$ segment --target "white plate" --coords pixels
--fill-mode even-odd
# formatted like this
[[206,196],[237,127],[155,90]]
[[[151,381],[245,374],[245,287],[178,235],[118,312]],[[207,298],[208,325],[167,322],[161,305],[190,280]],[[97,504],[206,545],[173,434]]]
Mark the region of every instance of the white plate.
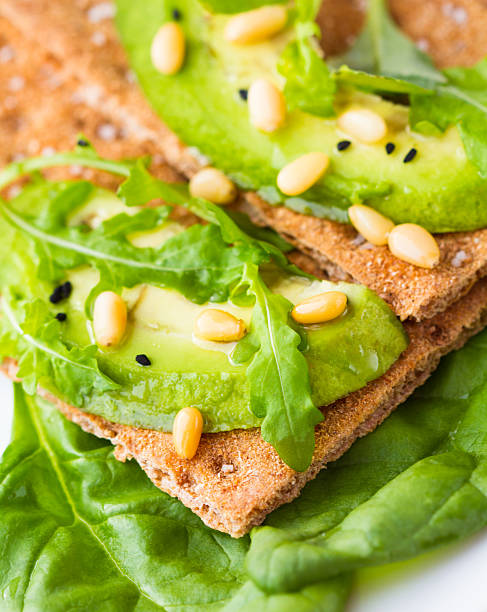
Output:
[[[487,530],[468,542],[459,544],[406,563],[392,565],[386,568],[378,568],[362,572],[347,612],[487,612],[487,582],[486,578],[487,556]],[[4,378],[0,376],[0,455],[9,442],[12,414],[12,385]]]

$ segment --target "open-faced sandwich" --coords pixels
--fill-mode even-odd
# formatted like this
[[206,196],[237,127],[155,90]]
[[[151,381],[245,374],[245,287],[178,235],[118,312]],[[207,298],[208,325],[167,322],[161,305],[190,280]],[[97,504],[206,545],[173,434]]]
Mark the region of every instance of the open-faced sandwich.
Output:
[[[357,475],[338,478],[347,458],[333,465],[358,438],[371,432],[432,375],[443,355],[460,348],[487,324],[487,151],[486,64],[441,70],[396,28],[383,1],[371,0],[367,14],[330,2],[227,3],[222,0],[117,1],[116,23],[134,72],[130,72],[108,17],[115,15],[110,3],[78,7],[60,0],[50,4],[6,0],[0,10],[9,46],[21,45],[9,84],[20,67],[28,94],[3,112],[0,133],[11,146],[10,155],[39,152],[35,143],[65,151],[78,131],[76,150],[15,158],[0,174],[1,368],[30,394],[41,396],[82,429],[112,442],[117,460],[135,459],[159,489],[179,499],[211,528],[240,539],[278,507],[299,497],[304,486],[329,465],[311,493],[272,516],[276,526],[257,529],[244,576],[241,559],[249,544],[246,537],[229,564],[236,567],[220,600],[229,610],[260,609],[340,610],[352,569],[406,557],[479,528],[487,522],[483,467],[485,426],[480,418],[486,371],[481,339],[453,358],[415,401],[365,446],[356,446]],[[141,587],[129,553],[113,553],[105,535],[97,536],[126,579],[135,582],[154,609],[219,609],[216,591],[203,603],[173,590]],[[18,387],[17,404],[55,422],[52,409],[25,397]],[[85,456],[68,425],[66,429],[66,462]],[[30,150],[21,150],[23,114],[29,118]],[[205,527],[225,547],[240,546]],[[40,444],[55,448],[33,422]],[[37,100],[49,95],[56,101],[37,110]],[[136,79],[163,123],[145,104]],[[363,30],[347,52],[342,42]],[[405,427],[402,414],[417,420]],[[153,525],[140,542],[153,538]],[[91,39],[99,54],[83,43]]]

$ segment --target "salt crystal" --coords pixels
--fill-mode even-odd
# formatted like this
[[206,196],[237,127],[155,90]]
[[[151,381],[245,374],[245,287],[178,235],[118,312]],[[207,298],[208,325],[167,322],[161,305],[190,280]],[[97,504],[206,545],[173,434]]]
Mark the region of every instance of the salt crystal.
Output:
[[468,20],[468,14],[466,10],[462,7],[455,6],[453,3],[449,2],[442,6],[442,10],[445,16],[449,17],[459,25],[464,25]]
[[54,155],[56,151],[55,150],[53,147],[49,146],[45,147],[44,147],[41,152],[41,155],[47,157]]
[[197,147],[188,147],[188,151],[192,157],[193,157],[197,160],[200,165],[205,166],[210,165],[211,161],[208,157],[203,154]]
[[132,84],[137,82],[137,78],[135,72],[132,70],[130,69],[126,71],[125,76],[127,82]]
[[99,47],[104,45],[106,42],[106,35],[101,31],[95,31],[92,36],[91,40],[94,45]]
[[15,53],[13,49],[10,45],[5,45],[1,47],[0,48],[0,63],[6,63],[10,61],[15,58]]
[[115,126],[111,124],[107,123],[98,126],[97,131],[97,136],[103,140],[108,141],[112,141],[116,139],[117,135],[117,130]]
[[83,167],[79,165],[72,165],[71,167],[70,165],[69,171],[72,176],[79,176],[81,175],[83,171]]
[[428,40],[424,38],[421,38],[416,41],[417,48],[418,47],[421,51],[426,52],[429,50],[429,44]]
[[8,82],[8,88],[12,91],[16,92],[22,90],[25,84],[25,79],[21,76],[15,76],[11,78],[10,78]]
[[114,17],[116,12],[115,5],[111,2],[103,2],[93,6],[89,9],[87,15],[89,20],[93,23],[98,23],[106,19],[110,19]]
[[19,185],[15,185],[11,187],[10,187],[8,191],[8,197],[10,198],[14,198],[19,195],[21,191],[21,187]]
[[352,244],[355,246],[360,246],[366,242],[365,238],[360,234],[356,234],[358,235],[352,240]]
[[221,471],[225,474],[232,473],[234,470],[234,466],[231,464],[223,464],[221,468]]
[[454,267],[460,267],[465,260],[469,259],[468,255],[463,250],[459,250],[452,259],[450,264]]

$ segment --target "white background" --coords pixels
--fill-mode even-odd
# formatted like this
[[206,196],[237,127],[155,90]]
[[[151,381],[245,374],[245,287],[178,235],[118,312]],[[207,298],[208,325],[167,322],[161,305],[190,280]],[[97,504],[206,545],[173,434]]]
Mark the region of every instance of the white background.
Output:
[[[396,564],[385,569],[376,568],[362,572],[350,604],[348,612],[487,612],[487,529],[484,532],[468,541],[447,548],[406,563]],[[9,442],[12,412],[12,391],[11,384],[1,376],[0,381],[0,455]]]

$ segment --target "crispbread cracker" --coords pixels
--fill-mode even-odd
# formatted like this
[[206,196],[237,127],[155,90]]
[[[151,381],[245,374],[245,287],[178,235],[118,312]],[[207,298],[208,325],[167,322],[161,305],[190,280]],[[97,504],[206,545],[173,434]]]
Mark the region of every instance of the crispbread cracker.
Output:
[[[372,430],[429,375],[442,355],[460,346],[486,324],[487,281],[479,281],[469,293],[445,312],[419,324],[405,323],[412,344],[391,369],[377,381],[324,409],[325,421],[317,429],[317,445],[312,467],[303,474],[295,473],[281,462],[272,448],[262,440],[257,429],[205,435],[195,459],[189,462],[175,456],[170,435],[113,423],[70,407],[49,396],[67,416],[88,431],[111,440],[116,446],[115,454],[121,461],[134,456],[157,486],[178,497],[212,527],[238,536],[262,521],[271,510],[295,498],[305,484],[328,462],[337,458],[360,436]],[[70,148],[78,131],[84,132],[102,153],[114,157],[156,153],[156,171],[165,178],[177,180],[179,174],[166,165],[167,159],[188,175],[198,167],[198,161],[157,119],[132,84],[110,22],[92,23],[86,17],[89,7],[98,2],[74,4],[65,0],[2,0],[0,12],[8,13],[23,33],[0,18],[0,47],[11,46],[15,58],[0,64],[0,157],[4,163],[17,154],[34,155],[50,147],[60,150]],[[478,261],[475,269],[459,270],[462,279],[440,279],[430,301],[443,309],[483,274],[483,262]],[[293,223],[293,232],[310,219],[280,208],[288,220],[281,220],[284,234]],[[334,261],[334,252],[328,257],[321,251],[318,260],[336,275],[353,276]],[[424,317],[425,300],[412,302],[406,307]],[[366,249],[362,266],[375,261],[379,250]],[[340,239],[339,229],[349,233],[352,229],[331,224],[330,236]],[[70,175],[91,178],[92,172],[72,167]],[[92,41],[96,32],[102,33],[107,40],[100,48]],[[6,361],[3,369],[12,377],[17,369],[12,361]],[[47,44],[53,53],[48,53],[25,35]],[[388,297],[401,313],[401,298]],[[297,254],[302,266],[311,265],[305,255]],[[475,237],[471,235],[461,247],[466,250]],[[254,210],[262,211],[262,203],[254,203]],[[17,90],[19,75],[24,81]],[[105,184],[112,185],[112,180],[105,177]]]
[[[196,456],[190,461],[177,457],[170,434],[117,424],[67,405],[42,390],[41,395],[54,402],[65,416],[89,432],[108,439],[116,446],[115,455],[120,460],[135,458],[157,487],[179,499],[201,517],[208,526],[238,537],[262,522],[267,514],[279,506],[296,498],[307,481],[313,478],[327,463],[340,457],[357,438],[370,432],[379,424],[424,381],[436,367],[441,356],[461,346],[487,323],[487,279],[479,282],[469,294],[433,319],[419,323],[405,323],[411,342],[409,347],[385,375],[357,391],[323,409],[324,421],[316,427],[316,446],[312,464],[305,473],[297,473],[283,463],[273,448],[263,440],[258,429],[242,430],[203,435]],[[15,377],[16,364],[9,359],[2,367],[11,377]]]
[[[96,7],[100,4],[95,0],[72,2],[68,0],[3,0],[0,10],[25,36],[48,50],[55,58],[59,77],[69,84],[75,99],[119,124],[122,134],[134,145],[142,142],[148,150],[163,155],[168,162],[188,177],[202,164],[154,114],[133,82],[123,53],[110,19],[97,19]],[[394,258],[384,248],[353,244],[355,233],[351,228],[327,221],[307,217],[282,208],[272,213],[252,194],[246,198],[261,217],[282,229],[290,239],[317,259],[331,278],[351,278],[374,289],[390,304],[401,319],[412,318],[418,321],[432,316],[466,293],[476,280],[487,273],[487,230],[440,237],[442,257],[440,266],[427,272]],[[391,3],[394,14],[409,33],[424,46],[429,45],[438,63],[444,65],[460,62],[470,64],[487,54],[487,5],[479,0],[460,0],[455,4],[456,12],[440,0],[406,2],[395,0]],[[323,43],[327,51],[340,52],[339,41],[348,40],[356,34],[361,24],[360,12],[362,3],[357,0],[338,2],[326,0],[321,11],[321,20],[324,30]],[[38,48],[30,56],[34,64],[42,54]]]

